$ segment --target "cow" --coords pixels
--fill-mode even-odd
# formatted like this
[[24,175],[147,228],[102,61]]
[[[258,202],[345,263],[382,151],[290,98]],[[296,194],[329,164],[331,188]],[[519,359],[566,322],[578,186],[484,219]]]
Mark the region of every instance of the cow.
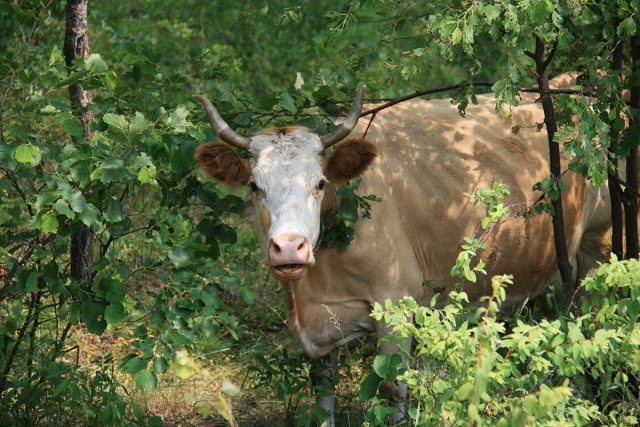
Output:
[[[551,218],[548,214],[530,215],[532,207],[541,196],[531,186],[548,177],[548,145],[541,106],[532,101],[498,114],[493,95],[478,95],[478,104],[469,106],[463,118],[449,100],[410,100],[378,112],[373,121],[361,117],[364,87],[360,88],[344,121],[328,134],[319,135],[300,125],[266,129],[249,138],[232,131],[206,96],[196,95],[220,140],[199,145],[195,160],[208,175],[221,182],[250,187],[255,208],[255,225],[268,267],[283,287],[288,307],[288,325],[312,361],[311,378],[314,385],[331,386],[337,371],[337,349],[359,337],[374,334],[381,338],[391,332],[369,315],[375,303],[411,296],[420,301],[428,301],[440,287],[447,293],[457,282],[449,275],[465,236],[473,236],[486,212],[465,194],[499,181],[512,192],[505,201],[511,212],[485,239],[486,247],[479,255],[486,263],[487,276],[464,288],[472,302],[491,292],[489,277],[499,274],[513,274],[513,285],[507,289],[507,305],[540,295],[557,273]],[[567,245],[576,279],[601,255],[601,243],[608,230],[607,195],[571,171],[562,177],[566,187],[563,196]],[[336,210],[336,190],[355,177],[360,179],[358,194],[378,196],[382,201],[371,204],[371,218],[356,221],[354,239],[345,251],[327,246],[321,242],[321,217]],[[318,394],[316,401],[328,414],[327,425],[334,425],[334,394]],[[397,383],[392,390],[402,396],[407,387]],[[381,351],[394,352],[398,348],[387,344]],[[403,419],[402,406],[394,418]],[[248,156],[238,156],[237,149],[247,152]]]

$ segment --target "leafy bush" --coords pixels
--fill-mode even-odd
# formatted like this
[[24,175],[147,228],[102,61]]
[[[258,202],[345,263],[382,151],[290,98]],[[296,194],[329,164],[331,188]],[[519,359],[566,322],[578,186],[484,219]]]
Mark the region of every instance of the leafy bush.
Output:
[[[411,356],[412,368],[403,371],[400,356],[379,355],[374,362],[375,381],[369,379],[362,383],[362,392],[366,397],[382,379],[393,379],[407,383],[410,391],[409,414],[415,425],[534,425],[637,425],[640,406],[637,387],[640,376],[640,327],[637,322],[640,309],[640,263],[637,259],[620,261],[612,257],[610,263],[601,265],[595,273],[583,281],[579,289],[579,301],[574,302],[568,313],[552,320],[546,318],[536,322],[519,314],[505,321],[497,318],[510,278],[506,276],[493,277],[493,294],[484,299],[481,308],[469,307],[465,292],[453,292],[448,295],[452,302],[441,308],[437,307],[435,298],[428,307],[420,306],[411,298],[405,298],[396,304],[387,301],[384,306],[376,304],[372,314],[374,318],[387,324],[401,337],[413,336],[416,343],[415,355]],[[368,419],[373,426],[383,424],[385,412],[376,408],[385,406],[381,397],[376,397]]]
[[[192,172],[194,148],[207,137],[191,120],[190,104],[184,104],[186,74],[167,73],[167,61],[147,49],[126,45],[126,61],[112,61],[94,52],[85,60],[77,60],[68,74],[59,47],[51,42],[39,44],[32,41],[46,33],[63,32],[64,25],[44,3],[35,1],[0,9],[3,21],[12,22],[16,30],[5,52],[0,79],[3,88],[0,154],[2,211],[0,215],[0,265],[3,279],[0,288],[0,407],[4,419],[20,424],[87,424],[118,425],[145,417],[123,397],[126,393],[116,376],[115,365],[132,376],[138,388],[150,393],[156,389],[159,375],[176,366],[177,351],[214,336],[234,335],[237,322],[235,310],[224,302],[223,293],[238,286],[238,280],[224,266],[214,263],[222,247],[236,242],[235,232],[227,224],[230,215],[242,213],[244,205],[239,198],[199,182]],[[128,352],[117,362],[108,353],[95,374],[78,365],[74,333],[81,323],[90,334],[102,335],[109,326],[130,341]],[[67,87],[75,82],[93,93],[91,139],[87,141],[69,100]],[[85,227],[93,241],[87,280],[78,280],[72,273],[71,238]]]

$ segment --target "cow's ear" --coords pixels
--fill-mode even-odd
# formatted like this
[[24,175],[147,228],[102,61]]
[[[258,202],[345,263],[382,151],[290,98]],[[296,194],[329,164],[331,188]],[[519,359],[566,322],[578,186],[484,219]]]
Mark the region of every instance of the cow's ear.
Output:
[[212,177],[216,179],[227,183],[233,186],[246,184],[250,176],[250,168],[248,160],[240,158],[232,147],[222,142],[216,142],[214,143],[206,143],[198,147],[196,151],[195,158],[199,165]]
[[326,159],[325,173],[328,179],[334,183],[338,187],[363,173],[376,157],[377,153],[376,149],[373,143],[363,139],[348,140],[339,144],[330,156]]

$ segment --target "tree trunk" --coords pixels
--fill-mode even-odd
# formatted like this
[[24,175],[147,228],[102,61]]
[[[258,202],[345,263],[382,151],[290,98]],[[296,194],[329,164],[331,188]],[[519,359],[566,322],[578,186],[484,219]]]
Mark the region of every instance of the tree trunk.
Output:
[[[536,62],[536,72],[541,102],[545,116],[544,121],[547,129],[549,150],[549,165],[551,178],[559,185],[561,170],[561,160],[559,144],[554,140],[554,136],[557,131],[557,122],[549,85],[547,67],[553,56],[553,51],[545,59],[545,47],[543,41],[536,37],[536,47],[534,53],[527,53]],[[563,288],[569,292],[573,287],[572,267],[569,260],[564,227],[562,198],[561,194],[556,200],[551,200],[554,213],[552,218],[557,263],[561,276]]]
[[[627,158],[626,167],[627,174],[626,179],[627,184],[623,196],[623,201],[625,213],[626,249],[625,258],[630,259],[639,257],[639,242],[637,217],[638,213],[638,189],[639,185],[638,180],[638,146],[640,146],[640,135],[637,131],[628,137],[636,139],[629,145],[633,147],[630,151]],[[630,124],[631,128],[640,128],[640,120],[638,116],[640,113],[640,83],[636,79],[631,87],[630,102],[631,115]],[[640,76],[640,30],[636,30],[636,34],[631,39],[632,76]]]
[[[67,0],[66,9],[66,27],[63,51],[68,72],[72,73],[74,61],[78,58],[87,59],[89,55],[88,0]],[[90,284],[92,275],[90,269],[92,262],[93,236],[90,228],[81,224],[77,232],[71,236],[71,276],[75,279]],[[84,138],[88,141],[92,135],[90,124],[93,115],[87,108],[92,99],[91,94],[83,89],[79,84],[75,83],[69,86],[69,93],[74,113],[82,123]]]
[[[623,218],[622,191],[619,183],[618,162],[616,156],[619,146],[619,132],[612,126],[610,132],[610,144],[608,158],[610,165],[608,169],[608,186],[610,195],[611,207],[612,239],[612,251],[619,259],[623,259],[623,229],[624,225]],[[615,47],[612,53],[612,72],[620,72],[622,65],[622,41],[616,37],[613,41]],[[621,116],[618,111],[616,117]]]

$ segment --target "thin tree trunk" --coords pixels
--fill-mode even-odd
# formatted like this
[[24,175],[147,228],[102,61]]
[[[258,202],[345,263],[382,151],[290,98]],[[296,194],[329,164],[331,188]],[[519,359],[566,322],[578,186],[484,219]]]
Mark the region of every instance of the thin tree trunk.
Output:
[[[63,52],[68,71],[72,72],[74,61],[78,58],[87,59],[89,55],[88,0],[67,0],[66,11],[66,27]],[[71,236],[71,277],[89,284],[92,277],[90,267],[92,263],[93,236],[90,228],[81,224],[79,230]],[[92,135],[90,124],[93,115],[87,108],[92,100],[91,94],[83,89],[79,84],[75,83],[69,86],[69,93],[74,113],[82,123],[84,138],[89,140]]]
[[6,143],[4,135],[3,116],[3,108],[1,103],[0,105],[0,144],[4,144]]
[[[90,51],[89,46],[88,9],[88,0],[67,0],[66,13],[66,24],[65,37],[63,51],[67,68],[71,73],[74,61],[78,58],[87,59]],[[91,133],[89,126],[92,115],[87,109],[92,100],[91,94],[83,89],[79,84],[75,83],[69,86],[70,99],[76,115],[82,121],[84,137],[89,140]]]
[[[555,49],[545,59],[545,47],[543,41],[536,37],[536,47],[534,53],[526,52],[536,63],[536,72],[541,102],[545,116],[544,121],[547,129],[549,150],[549,165],[551,178],[559,185],[561,173],[561,160],[559,144],[554,140],[554,136],[557,131],[557,122],[549,85],[547,67],[553,56]],[[569,260],[564,227],[562,195],[555,200],[551,200],[554,213],[552,219],[557,263],[560,273],[563,286],[565,290],[571,290],[573,286],[572,267]]]
[[[637,132],[629,138],[635,138],[635,143],[629,144],[633,147],[628,155],[626,165],[626,180],[627,184],[623,196],[623,201],[625,213],[626,249],[625,258],[630,259],[639,257],[639,242],[637,217],[638,213],[638,201],[637,197],[639,184],[638,181],[638,146],[640,146],[640,136]],[[640,128],[640,119],[638,115],[640,114],[640,83],[636,80],[631,88],[630,105],[631,114],[630,127]],[[636,30],[636,34],[631,39],[631,47],[632,75],[636,76],[640,75],[640,30]]]
[[[618,161],[615,156],[619,146],[619,132],[612,126],[610,132],[610,144],[608,158],[610,165],[608,169],[608,183],[611,205],[612,243],[612,252],[621,260],[623,256],[623,230],[624,224],[623,219],[622,190],[619,184]],[[612,55],[612,72],[619,72],[622,67],[623,52],[622,47],[622,41],[616,37],[613,41],[615,46]],[[617,117],[621,116],[618,111]]]

